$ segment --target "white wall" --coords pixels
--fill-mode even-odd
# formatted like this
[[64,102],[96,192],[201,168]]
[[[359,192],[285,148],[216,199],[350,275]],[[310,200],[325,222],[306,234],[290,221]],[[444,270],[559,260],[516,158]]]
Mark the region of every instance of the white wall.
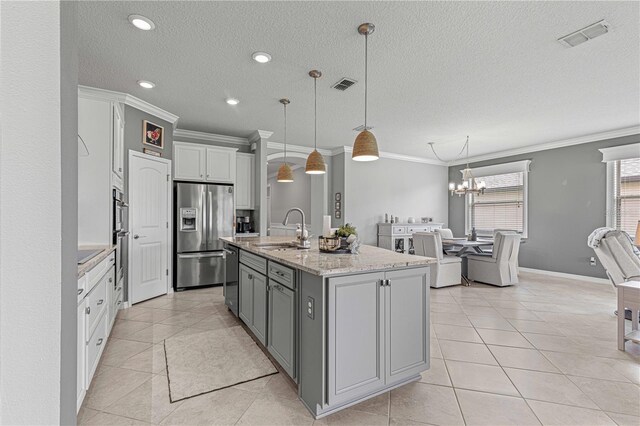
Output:
[[384,214],[388,213],[398,217],[405,222],[410,215],[417,218],[425,216],[432,217],[435,222],[447,222],[448,212],[448,167],[384,158],[371,162],[353,162],[348,154],[345,163],[344,189],[343,199],[344,221],[356,226],[363,244],[377,245],[377,223],[384,221]]
[[[287,211],[293,207],[299,207],[305,212],[306,218],[306,222],[310,224],[311,212],[311,176],[304,173],[304,168],[300,168],[293,171],[294,178],[294,182],[288,183],[278,183],[275,177],[268,178],[268,182],[271,186],[271,222],[277,223],[281,223],[284,218]],[[301,218],[292,212],[290,223],[301,223]]]
[[[0,151],[0,424],[57,424],[73,417],[62,411],[69,409],[61,401],[61,368],[66,368],[67,362],[61,355],[61,321],[68,316],[61,312],[63,287],[74,286],[73,282],[63,282],[62,256],[66,238],[63,234],[62,201],[62,144],[77,143],[77,139],[62,141],[61,108],[61,2],[0,2],[1,102],[2,121]],[[68,371],[75,384],[75,370]],[[64,179],[67,184],[74,179]]]

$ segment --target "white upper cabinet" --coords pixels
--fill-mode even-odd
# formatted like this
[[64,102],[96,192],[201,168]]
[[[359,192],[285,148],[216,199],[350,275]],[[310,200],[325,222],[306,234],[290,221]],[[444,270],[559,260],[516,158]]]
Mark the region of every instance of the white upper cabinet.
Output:
[[234,183],[236,176],[236,149],[217,147],[206,147],[206,180],[210,182],[225,183]]
[[254,204],[255,182],[254,175],[255,163],[255,155],[246,153],[236,153],[236,178],[235,185],[236,207],[238,209],[254,210],[255,206]]
[[201,181],[205,179],[206,159],[206,147],[194,144],[175,142],[174,145],[174,179],[179,180],[186,180]]
[[113,127],[112,170],[115,176],[114,181],[114,185],[120,189],[123,189],[122,185],[124,177],[124,128],[125,124],[123,111],[121,104],[113,104]]
[[220,183],[235,183],[236,175],[236,153],[237,149],[233,148],[217,147],[181,142],[174,142],[174,180],[202,181]]

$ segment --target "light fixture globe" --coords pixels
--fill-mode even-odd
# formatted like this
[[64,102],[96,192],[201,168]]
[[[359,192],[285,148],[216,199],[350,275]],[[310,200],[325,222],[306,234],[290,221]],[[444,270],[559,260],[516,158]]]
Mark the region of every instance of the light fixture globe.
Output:
[[324,159],[320,153],[315,149],[308,157],[306,162],[305,173],[308,174],[322,174],[326,173],[326,165]]
[[374,161],[379,159],[379,152],[375,136],[369,130],[364,130],[357,135],[353,146],[352,159],[356,161],[360,161],[364,162],[369,161]]
[[292,171],[288,163],[283,163],[279,168],[277,175],[277,182],[285,183],[289,183],[294,181]]

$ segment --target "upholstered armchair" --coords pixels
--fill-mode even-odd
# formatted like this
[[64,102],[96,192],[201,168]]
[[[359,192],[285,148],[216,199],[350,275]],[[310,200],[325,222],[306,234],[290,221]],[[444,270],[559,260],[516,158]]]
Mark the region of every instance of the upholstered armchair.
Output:
[[468,265],[468,276],[470,280],[500,286],[507,286],[518,283],[518,258],[521,236],[518,234],[507,232],[497,232],[495,236],[492,256],[471,254],[467,255]]
[[422,232],[413,234],[414,247],[416,251],[416,255],[430,257],[437,259],[437,263],[430,265],[430,287],[437,288],[461,284],[461,258],[454,256],[444,255],[443,250],[441,237],[439,233],[431,232]]

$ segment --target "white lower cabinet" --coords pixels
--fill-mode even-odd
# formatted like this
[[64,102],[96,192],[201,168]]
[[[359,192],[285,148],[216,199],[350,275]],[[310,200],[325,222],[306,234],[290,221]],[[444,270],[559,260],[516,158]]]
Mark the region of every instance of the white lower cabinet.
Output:
[[81,300],[78,304],[77,311],[77,410],[79,410],[82,404],[87,389],[86,385],[85,368],[86,361],[85,358],[86,347],[85,336],[85,324],[86,320],[85,309],[85,301]]
[[111,253],[107,258],[98,264],[78,280],[79,298],[77,308],[77,411],[81,408],[85,396],[98,365],[119,308],[122,304],[122,279],[118,286],[114,286],[115,274],[115,254]]

